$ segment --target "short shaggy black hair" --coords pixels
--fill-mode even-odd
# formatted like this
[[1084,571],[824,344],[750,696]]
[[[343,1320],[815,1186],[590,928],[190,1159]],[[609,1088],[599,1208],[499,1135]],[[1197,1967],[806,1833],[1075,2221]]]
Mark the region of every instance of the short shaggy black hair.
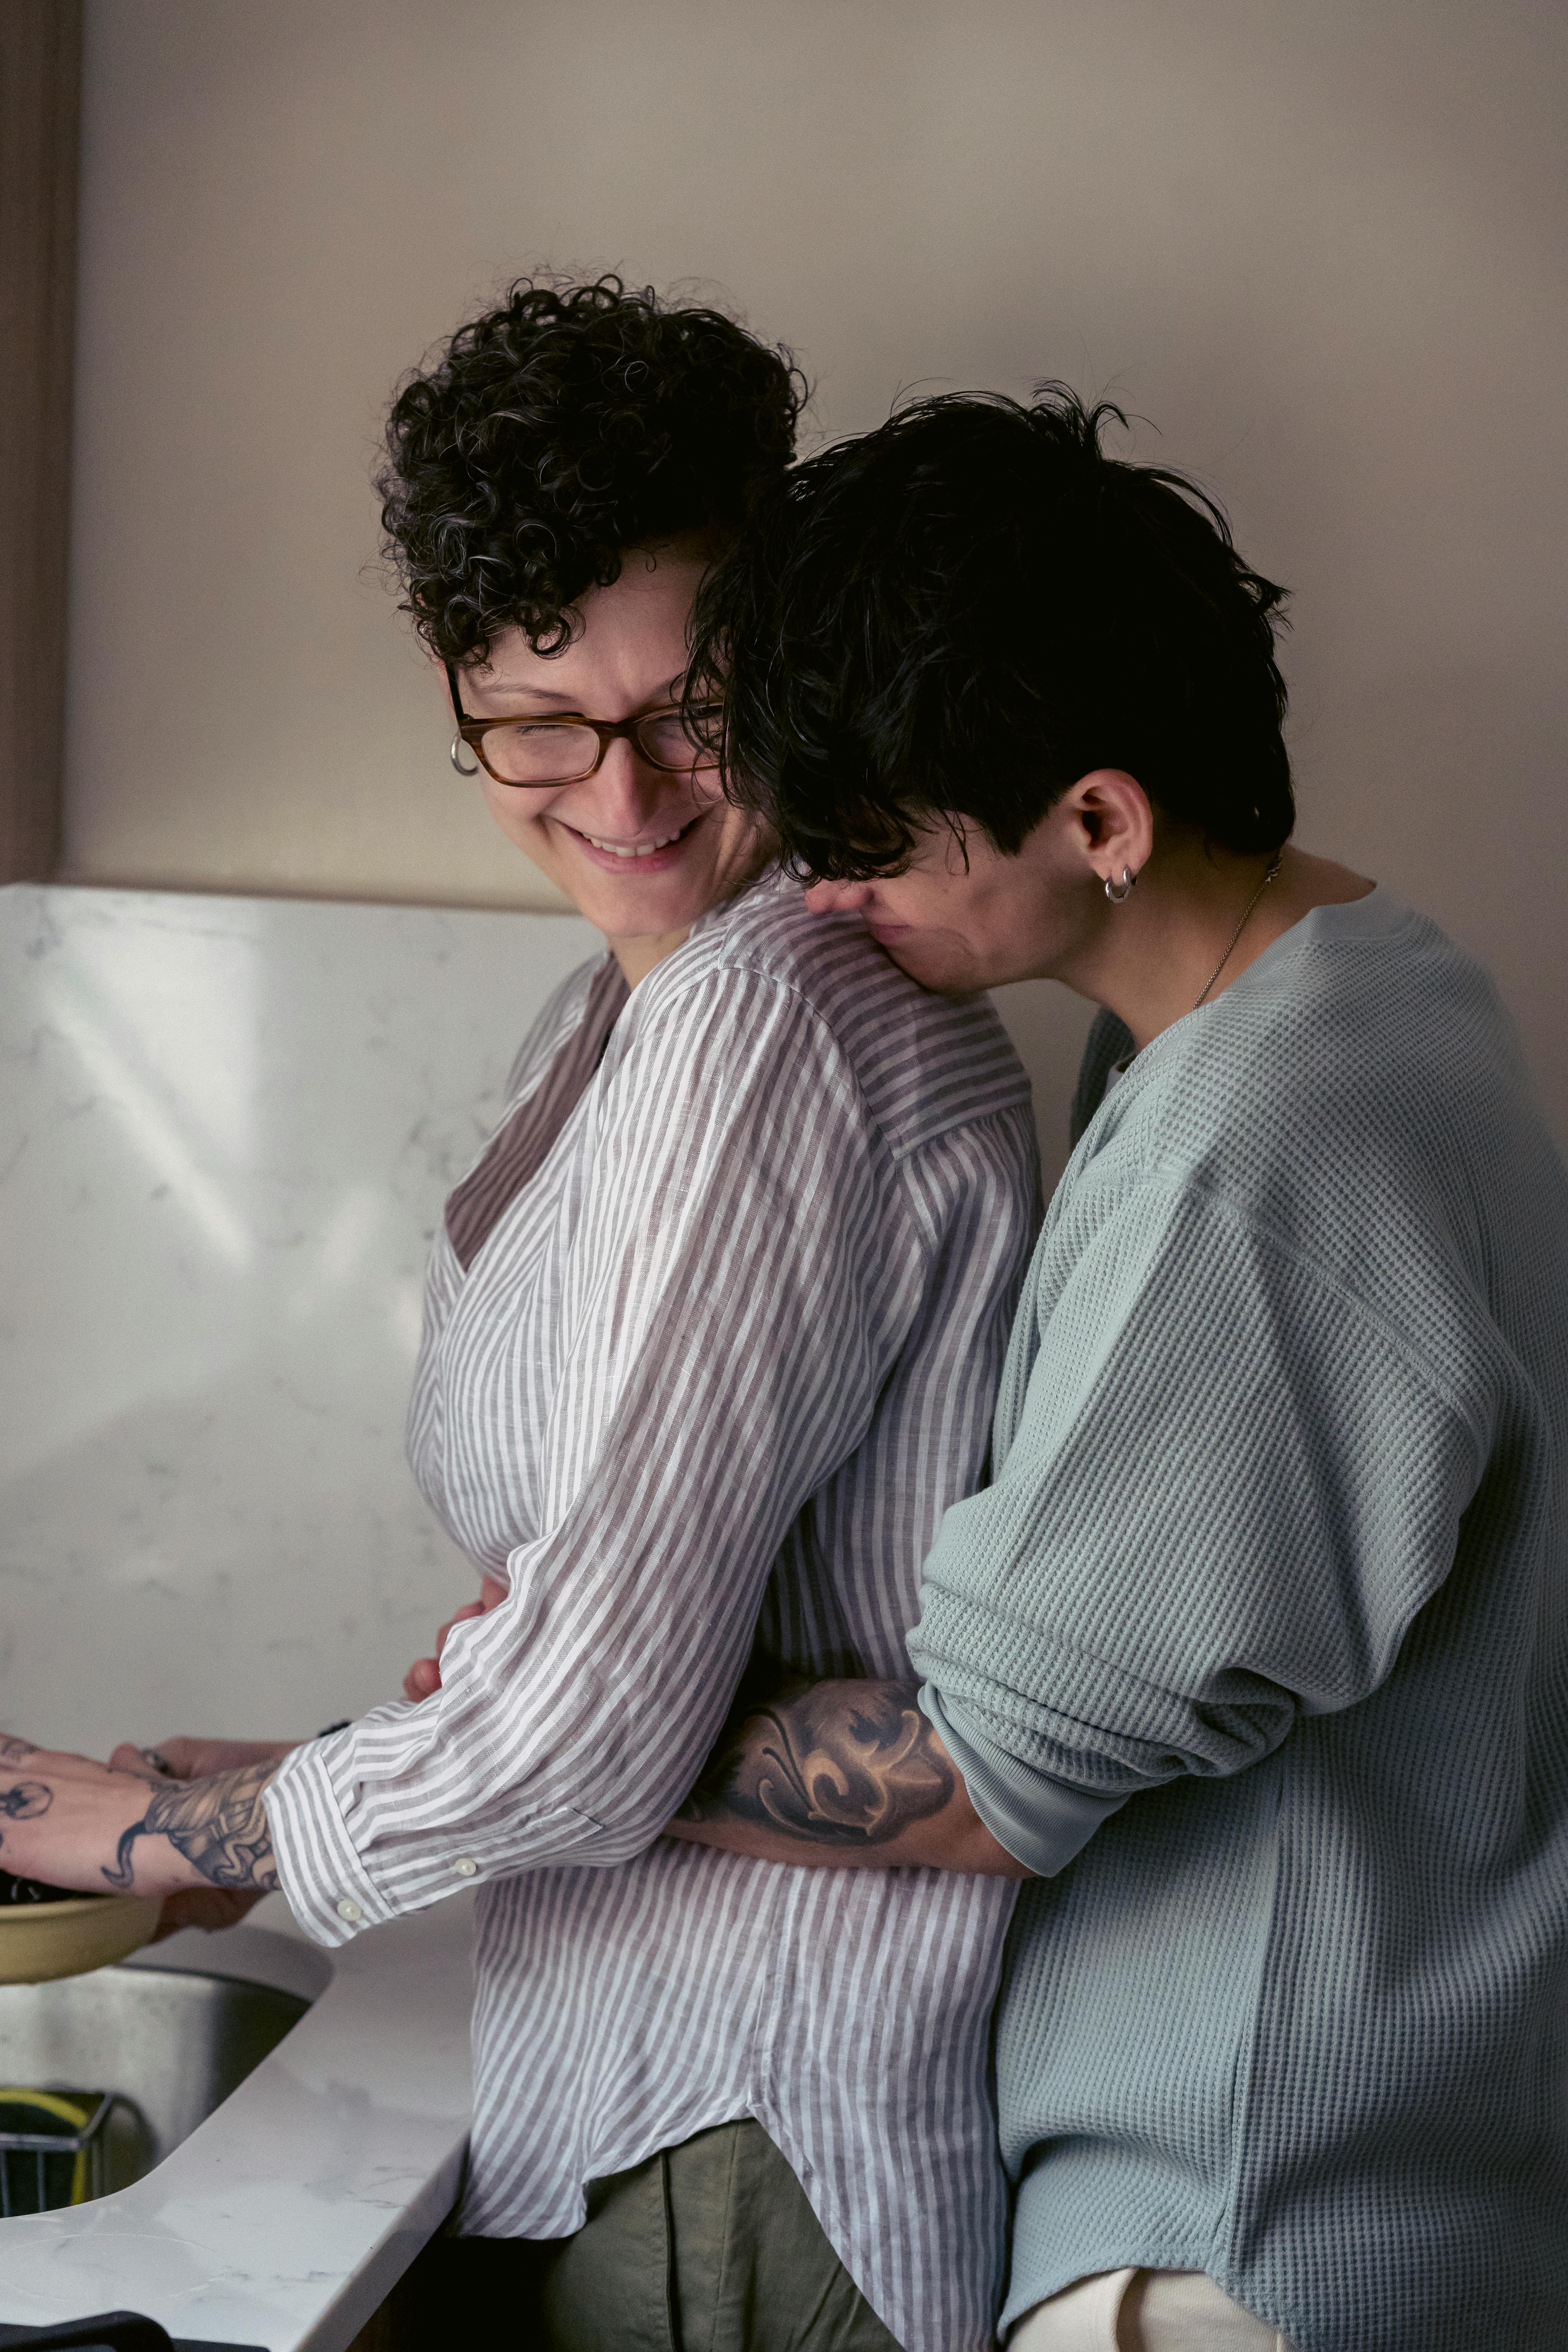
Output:
[[1133,774],[1162,810],[1237,853],[1274,851],[1289,837],[1295,819],[1275,636],[1285,592],[1242,562],[1218,506],[1180,474],[1108,457],[1101,436],[1123,413],[1052,383],[1029,405],[984,392],[921,399],[868,435],[834,446],[796,467],[767,499],[698,595],[688,694],[691,706],[722,694],[720,753],[730,795],[767,817],[799,872],[845,879],[899,870],[934,816],[968,818],[1011,855],[1066,789],[1094,768],[1117,767]]
[[538,653],[559,652],[573,635],[572,608],[589,589],[616,580],[626,550],[689,531],[725,538],[789,464],[805,386],[787,350],[771,350],[715,309],[673,303],[609,276],[578,286],[518,279],[501,304],[465,325],[400,387],[385,431],[386,459],[376,476],[387,556],[420,635],[442,659],[483,661],[500,632],[519,625]]

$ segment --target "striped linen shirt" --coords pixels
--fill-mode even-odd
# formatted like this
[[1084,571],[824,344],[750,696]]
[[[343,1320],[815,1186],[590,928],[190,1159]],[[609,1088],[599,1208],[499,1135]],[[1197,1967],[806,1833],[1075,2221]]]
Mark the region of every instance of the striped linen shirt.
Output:
[[1005,2200],[988,2087],[989,2021],[1015,1888],[1006,1881],[921,1870],[795,1869],[658,1838],[700,1770],[752,1652],[806,1676],[903,1676],[921,1563],[945,1507],[981,1481],[997,1375],[1038,1209],[1028,1082],[988,1003],[951,1004],[910,983],[851,918],[810,916],[794,887],[773,879],[712,914],[628,996],[612,958],[585,967],[556,994],[521,1053],[503,1123],[450,1202],[435,1246],[410,1427],[410,1460],[433,1507],[479,1566],[509,1582],[507,1601],[448,1637],[440,1691],[295,1751],[268,1795],[281,1884],[302,1926],[328,1944],[481,1878],[476,2022],[477,2100],[463,2229],[488,2236],[561,2237],[584,2220],[584,2187],[726,2119],[756,2116],[795,2168],[832,2244],[879,2316],[909,2352],[977,2352],[990,2341],[1005,2268]]

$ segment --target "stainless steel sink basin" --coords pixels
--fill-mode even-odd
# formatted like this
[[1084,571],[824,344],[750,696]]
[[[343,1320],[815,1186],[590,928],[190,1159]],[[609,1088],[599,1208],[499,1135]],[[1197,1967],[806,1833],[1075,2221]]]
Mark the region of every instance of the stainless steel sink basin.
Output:
[[107,2121],[102,2189],[120,2189],[151,2169],[203,2122],[281,2041],[309,2007],[310,2001],[285,1991],[225,1976],[163,1970],[142,1965],[105,1968],[85,1976],[38,1984],[0,1986],[0,2083],[12,2086],[115,2093],[122,2099]]
[[266,1898],[280,1930],[250,1920],[212,1937],[193,1927],[98,1976],[36,1989],[0,1989],[0,2055],[5,2074],[62,2089],[124,2089],[148,2116],[137,2168],[157,2158],[148,2177],[128,2181],[109,2200],[0,2218],[0,2321],[36,2327],[111,2307],[150,2313],[178,2340],[274,2347],[272,2352],[344,2352],[457,2199],[471,2112],[472,1896],[464,1893],[429,1911],[395,1919],[329,1954],[295,1931],[279,1896]]

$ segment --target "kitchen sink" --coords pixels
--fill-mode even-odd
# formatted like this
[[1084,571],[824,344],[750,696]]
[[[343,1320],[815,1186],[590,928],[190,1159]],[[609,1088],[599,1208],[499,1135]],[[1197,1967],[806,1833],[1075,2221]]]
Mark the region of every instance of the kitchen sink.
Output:
[[472,1997],[472,1895],[464,1893],[429,1911],[394,1920],[328,1954],[295,1932],[279,1896],[263,1902],[279,1930],[252,1918],[214,1937],[192,1927],[95,1974],[34,1986],[0,1986],[0,2087],[116,2095],[113,2126],[100,2196],[62,2205],[57,2158],[45,2211],[29,2190],[25,2148],[9,2153],[19,2193],[0,2226],[0,2328],[52,2326],[110,2307],[150,2315],[180,2344],[267,2346],[270,2352],[345,2352],[458,2198],[470,2113],[469,2029]]
[[0,2084],[116,2095],[101,2133],[103,2147],[93,2184],[100,2193],[125,2187],[153,2169],[215,2110],[284,2038],[311,2005],[295,1994],[239,1979],[139,1965],[107,1967],[89,1974],[37,1984],[0,1986]]

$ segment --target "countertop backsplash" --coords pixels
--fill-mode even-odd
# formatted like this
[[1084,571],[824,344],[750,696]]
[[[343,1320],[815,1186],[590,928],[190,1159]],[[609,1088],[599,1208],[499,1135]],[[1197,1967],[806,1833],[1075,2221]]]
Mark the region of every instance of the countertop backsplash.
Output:
[[444,1198],[492,1121],[515,1048],[548,993],[602,941],[574,917],[17,885],[0,897],[0,1727],[100,1754],[115,1739],[208,1732],[251,1738],[304,1733],[396,1695],[404,1670],[474,1580],[414,1487],[401,1452],[427,1241]]

